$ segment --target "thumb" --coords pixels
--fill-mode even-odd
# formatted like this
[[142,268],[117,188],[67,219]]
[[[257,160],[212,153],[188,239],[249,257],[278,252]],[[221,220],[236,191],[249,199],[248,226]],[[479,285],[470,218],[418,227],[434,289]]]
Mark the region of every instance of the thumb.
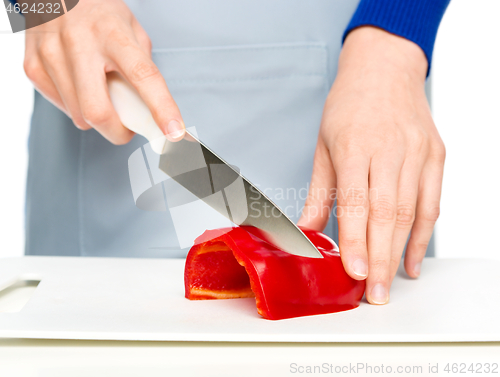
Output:
[[334,204],[336,193],[336,177],[329,151],[320,135],[315,152],[311,182],[305,205],[297,225],[319,231],[323,231],[327,224]]

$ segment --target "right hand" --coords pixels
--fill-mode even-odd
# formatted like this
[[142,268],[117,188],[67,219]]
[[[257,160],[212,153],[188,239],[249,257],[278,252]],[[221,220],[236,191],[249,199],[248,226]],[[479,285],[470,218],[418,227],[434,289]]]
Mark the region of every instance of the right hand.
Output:
[[173,141],[179,140],[184,136],[185,128],[180,112],[167,87],[166,83],[159,70],[153,62],[151,55],[152,46],[149,37],[122,0],[82,0],[73,10],[56,19],[26,31],[26,45],[24,65],[25,72],[38,91],[53,104],[71,118],[76,126],[82,130],[95,129],[113,144],[124,144],[130,141],[134,133],[123,126],[111,102],[106,81],[106,73],[115,71],[120,73],[137,91],[150,110],[155,121],[167,138]]

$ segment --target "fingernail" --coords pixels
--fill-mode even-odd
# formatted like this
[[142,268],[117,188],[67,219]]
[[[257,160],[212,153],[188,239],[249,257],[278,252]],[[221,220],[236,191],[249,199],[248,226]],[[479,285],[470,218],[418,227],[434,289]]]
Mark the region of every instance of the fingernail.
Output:
[[374,286],[371,292],[371,301],[376,304],[385,304],[388,300],[388,293],[386,289],[383,285],[379,283]]
[[414,267],[414,274],[417,276],[419,276],[421,271],[421,263],[417,263]]
[[366,277],[367,275],[367,266],[365,262],[361,259],[357,259],[357,260],[353,262],[352,267],[353,272],[357,275],[362,277]]
[[167,133],[171,138],[176,139],[182,137],[184,133],[184,129],[180,123],[176,120],[172,120],[168,123],[167,128]]

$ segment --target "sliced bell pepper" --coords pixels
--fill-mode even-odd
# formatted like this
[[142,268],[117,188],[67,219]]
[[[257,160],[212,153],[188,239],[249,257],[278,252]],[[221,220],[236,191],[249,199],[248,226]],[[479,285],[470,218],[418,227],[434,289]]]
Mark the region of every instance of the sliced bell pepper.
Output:
[[302,316],[331,313],[352,309],[358,307],[365,290],[365,282],[352,279],[344,270],[337,245],[327,236],[317,231],[302,229],[306,235],[315,245],[325,258],[309,258],[288,254],[254,236],[243,227],[229,229],[208,230],[199,236],[187,256],[185,270],[185,297],[191,300],[255,297],[258,313],[265,318],[273,320]]

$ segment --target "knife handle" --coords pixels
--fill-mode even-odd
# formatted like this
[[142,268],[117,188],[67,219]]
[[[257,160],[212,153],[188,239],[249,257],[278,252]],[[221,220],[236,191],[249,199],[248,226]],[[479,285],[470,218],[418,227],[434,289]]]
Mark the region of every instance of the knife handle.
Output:
[[155,122],[150,111],[137,92],[122,76],[115,72],[107,74],[107,82],[111,101],[123,125],[130,130],[146,138],[149,142],[153,151],[161,155],[166,141],[166,137]]

